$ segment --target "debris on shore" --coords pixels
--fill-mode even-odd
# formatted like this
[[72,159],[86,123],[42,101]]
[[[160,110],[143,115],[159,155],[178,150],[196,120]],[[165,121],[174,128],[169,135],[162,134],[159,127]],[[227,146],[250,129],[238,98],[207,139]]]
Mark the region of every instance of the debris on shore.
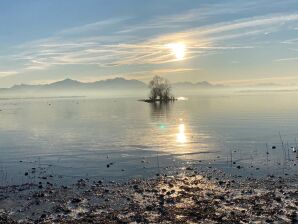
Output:
[[60,223],[64,224],[83,223],[275,223],[297,223],[298,201],[298,191],[297,182],[280,178],[247,179],[243,180],[211,178],[194,170],[188,170],[175,176],[160,175],[156,178],[147,180],[135,179],[122,183],[113,182],[105,183],[98,181],[86,179],[81,179],[71,186],[57,186],[47,185],[40,189],[38,185],[30,184],[17,185],[0,188],[0,223]]

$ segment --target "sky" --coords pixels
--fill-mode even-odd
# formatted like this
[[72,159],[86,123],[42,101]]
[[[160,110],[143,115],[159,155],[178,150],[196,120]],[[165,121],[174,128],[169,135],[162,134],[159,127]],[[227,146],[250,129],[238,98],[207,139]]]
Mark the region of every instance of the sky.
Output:
[[[163,76],[173,82],[198,82],[203,81],[234,86],[265,85],[298,85],[298,0],[217,0],[120,0],[0,0],[0,87],[8,87],[18,84],[45,84],[69,78],[85,82],[89,82],[118,77],[148,81],[155,75]],[[175,47],[183,47],[183,57],[177,58]]]

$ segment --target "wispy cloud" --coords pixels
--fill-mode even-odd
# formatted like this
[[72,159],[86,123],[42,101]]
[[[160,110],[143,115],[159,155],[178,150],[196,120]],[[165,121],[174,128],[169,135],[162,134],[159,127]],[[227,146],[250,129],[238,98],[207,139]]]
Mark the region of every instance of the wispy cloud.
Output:
[[[192,59],[203,56],[229,50],[248,49],[255,48],[254,44],[241,44],[245,38],[260,36],[276,31],[285,24],[292,24],[297,22],[298,18],[298,13],[275,13],[267,15],[248,17],[240,19],[234,19],[222,22],[216,22],[219,20],[210,20],[214,17],[246,12],[255,9],[261,4],[269,3],[266,1],[252,1],[237,3],[233,1],[229,3],[223,3],[215,5],[208,4],[201,8],[189,10],[188,12],[165,16],[160,16],[144,22],[139,22],[130,18],[113,18],[63,30],[46,39],[34,41],[18,46],[18,53],[11,55],[11,59],[22,64],[22,72],[26,71],[45,70],[55,66],[70,65],[95,65],[103,68],[120,66],[153,65],[155,66],[169,64],[176,61],[172,51],[166,45],[175,42],[183,42],[186,47],[186,60]],[[163,73],[188,71],[183,69],[175,69],[165,69]],[[298,60],[296,58],[278,59],[275,61]],[[294,39],[283,42],[286,43],[295,43],[298,39]],[[278,1],[272,1],[274,5],[282,4]],[[149,31],[150,35],[143,35],[143,31]],[[2,72],[2,76],[9,75],[9,73]],[[159,73],[163,72],[161,69]]]
[[273,60],[276,62],[283,62],[294,61],[298,61],[298,57],[293,57],[295,58],[284,58]]
[[7,77],[13,75],[15,75],[19,73],[18,71],[0,71],[0,78]]
[[281,42],[281,43],[286,44],[297,44],[298,42],[298,38],[292,38],[294,39],[289,39]]
[[110,27],[115,25],[120,24],[131,18],[127,17],[124,17],[126,18],[113,18],[88,24],[67,29],[64,30],[58,33],[58,35],[66,35],[81,34],[87,32],[93,31],[97,31],[104,28],[110,28]]
[[283,76],[281,77],[271,77],[257,78],[251,79],[233,80],[229,80],[218,82],[216,83],[232,86],[236,86],[240,87],[244,86],[248,86],[267,85],[281,85],[279,86],[293,84],[293,81],[298,81],[298,77],[294,76]]
[[177,73],[182,72],[197,71],[201,69],[195,68],[164,68],[162,69],[158,69],[152,70],[152,73],[162,74],[167,73],[165,74],[170,73]]
[[259,3],[261,2],[251,1],[250,2],[246,2],[239,4],[234,3],[236,2],[229,2],[213,4],[206,4],[199,8],[192,9],[186,12],[176,14],[172,15],[159,16],[150,20],[144,24],[140,24],[136,26],[131,26],[127,25],[124,29],[117,31],[120,33],[133,33],[145,31],[151,30],[150,31],[162,29],[184,29],[189,23],[205,21],[211,17],[224,15],[227,14],[236,14],[242,12],[248,11],[248,10],[256,8]]
[[150,31],[162,29],[184,29],[188,25],[192,27],[193,23],[199,23],[200,26],[205,23],[209,20],[213,18],[220,18],[220,20],[224,20],[226,15],[237,15],[254,11],[262,7],[277,9],[286,4],[289,5],[294,5],[296,4],[295,0],[284,0],[283,2],[275,0],[270,0],[270,5],[268,0],[258,0],[256,1],[252,0],[250,1],[228,1],[212,4],[205,4],[200,7],[192,9],[188,11],[181,13],[171,15],[159,16],[150,20],[143,24],[140,24],[136,26],[131,26],[127,25],[124,29],[119,31],[121,33],[133,33],[151,30]]

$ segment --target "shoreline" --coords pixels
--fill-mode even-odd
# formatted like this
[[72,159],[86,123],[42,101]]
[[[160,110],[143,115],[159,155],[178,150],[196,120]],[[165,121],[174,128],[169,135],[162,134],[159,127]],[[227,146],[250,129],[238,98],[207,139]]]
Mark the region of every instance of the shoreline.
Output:
[[237,223],[241,222],[246,223],[255,222],[298,223],[298,185],[296,178],[276,177],[239,179],[225,176],[224,174],[211,172],[203,172],[191,167],[189,167],[173,176],[159,175],[154,178],[140,179],[133,179],[122,183],[111,181],[106,183],[99,180],[81,179],[71,186],[54,186],[49,183],[44,184],[42,188],[37,184],[28,184],[0,187],[0,223],[135,223]]

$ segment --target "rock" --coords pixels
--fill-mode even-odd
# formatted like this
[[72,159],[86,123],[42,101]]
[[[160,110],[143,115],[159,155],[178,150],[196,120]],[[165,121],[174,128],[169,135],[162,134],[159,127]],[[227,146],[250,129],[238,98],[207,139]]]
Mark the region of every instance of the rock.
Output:
[[74,198],[71,200],[71,204],[72,203],[76,204],[81,202],[82,200],[79,198]]
[[217,182],[220,184],[218,185],[222,185],[226,182],[222,181]]

